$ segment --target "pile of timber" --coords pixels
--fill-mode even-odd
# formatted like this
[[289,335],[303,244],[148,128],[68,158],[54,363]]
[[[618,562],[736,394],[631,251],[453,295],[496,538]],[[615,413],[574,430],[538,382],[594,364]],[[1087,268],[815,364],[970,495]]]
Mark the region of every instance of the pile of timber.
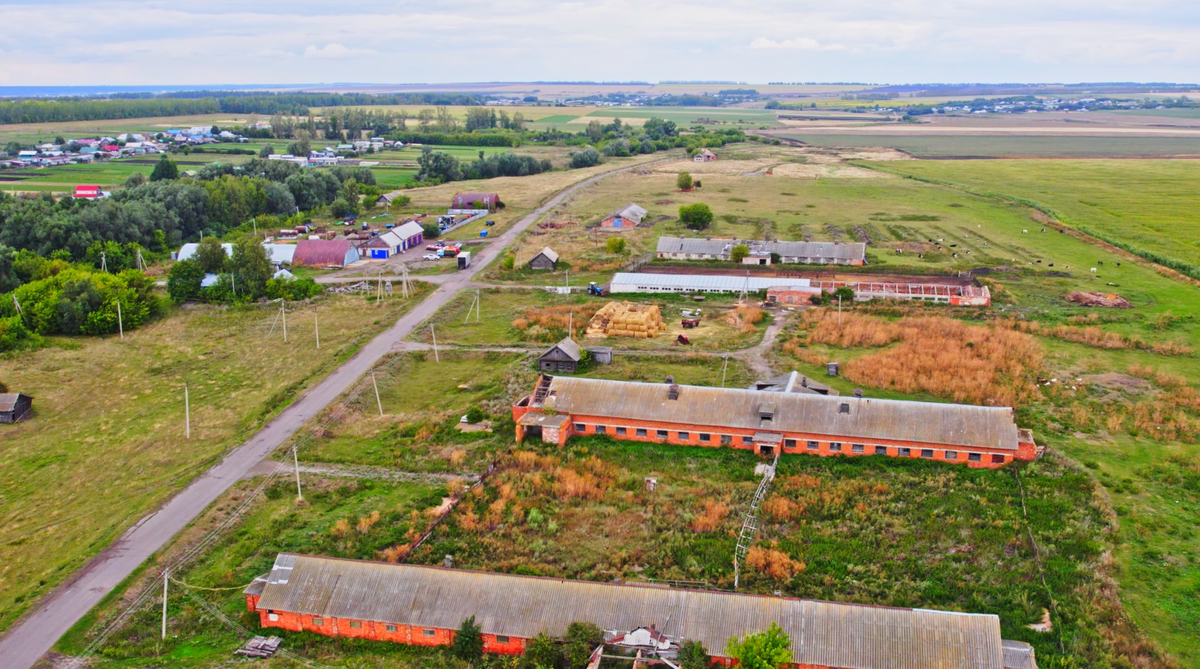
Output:
[[627,302],[609,302],[594,315],[587,329],[587,337],[618,337],[651,338],[664,331],[665,326],[658,306],[634,304]]
[[247,642],[245,646],[235,651],[235,654],[251,657],[260,658],[269,658],[279,649],[282,639],[275,636],[268,637],[256,636]]

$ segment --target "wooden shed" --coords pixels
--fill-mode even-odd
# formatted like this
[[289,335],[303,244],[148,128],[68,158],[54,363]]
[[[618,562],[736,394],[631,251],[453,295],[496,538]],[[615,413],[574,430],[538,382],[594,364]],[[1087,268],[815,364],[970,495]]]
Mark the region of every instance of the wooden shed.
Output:
[[14,423],[19,422],[29,417],[32,410],[32,397],[21,393],[5,393],[0,395],[0,423]]
[[528,262],[528,268],[535,270],[555,270],[559,258],[558,254],[548,247],[545,247]]
[[576,373],[581,357],[580,347],[569,337],[554,345],[539,357],[539,368],[542,372],[551,373]]

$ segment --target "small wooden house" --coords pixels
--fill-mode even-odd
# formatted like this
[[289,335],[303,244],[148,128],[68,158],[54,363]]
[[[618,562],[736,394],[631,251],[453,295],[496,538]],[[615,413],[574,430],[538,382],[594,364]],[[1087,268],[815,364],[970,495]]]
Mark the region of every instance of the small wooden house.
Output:
[[19,422],[29,417],[32,410],[32,397],[21,393],[5,393],[0,395],[0,423],[14,423]]
[[567,337],[553,346],[539,357],[539,370],[546,373],[576,373],[581,357],[581,352],[579,347],[571,338]]
[[584,349],[591,354],[592,361],[599,364],[610,364],[613,359],[613,348],[605,346],[591,346]]
[[717,159],[717,155],[713,152],[706,148],[703,148],[694,155],[694,162],[709,162]]
[[635,204],[631,203],[617,210],[601,221],[600,228],[621,230],[624,229],[635,228],[640,224],[647,214],[647,210]]
[[535,270],[555,270],[559,258],[558,254],[548,247],[545,247],[535,255],[528,263],[529,268]]

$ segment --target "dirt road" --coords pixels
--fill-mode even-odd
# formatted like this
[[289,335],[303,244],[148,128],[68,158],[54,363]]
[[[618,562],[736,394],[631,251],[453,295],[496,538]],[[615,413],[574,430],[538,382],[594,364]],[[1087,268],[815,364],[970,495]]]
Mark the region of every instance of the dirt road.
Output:
[[418,325],[446,303],[504,250],[520,233],[573,192],[613,174],[649,164],[644,163],[599,174],[564,189],[515,224],[475,256],[469,269],[447,276],[436,291],[398,320],[396,324],[372,340],[348,361],[290,405],[249,440],[229,453],[226,457],[165,504],[142,519],[45,598],[36,609],[11,628],[0,642],[0,669],[29,669],[63,634],[104,597],[264,458],[289,440],[298,429],[340,395]]

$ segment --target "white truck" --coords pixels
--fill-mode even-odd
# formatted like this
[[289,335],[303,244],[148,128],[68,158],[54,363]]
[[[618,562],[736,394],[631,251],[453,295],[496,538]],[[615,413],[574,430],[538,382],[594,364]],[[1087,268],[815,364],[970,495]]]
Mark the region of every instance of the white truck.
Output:
[[471,253],[464,251],[465,252],[460,252],[457,256],[458,269],[460,270],[468,268],[470,264],[471,258]]

